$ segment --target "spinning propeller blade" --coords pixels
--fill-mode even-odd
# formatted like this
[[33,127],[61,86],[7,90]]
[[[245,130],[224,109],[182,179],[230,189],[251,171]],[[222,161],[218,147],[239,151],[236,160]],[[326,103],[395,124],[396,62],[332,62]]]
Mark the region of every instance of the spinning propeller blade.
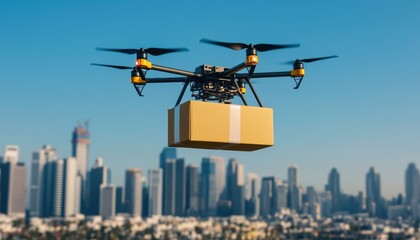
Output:
[[154,56],[157,56],[170,53],[177,52],[181,52],[190,51],[186,48],[152,48],[142,49],[144,48],[136,49],[124,49],[104,48],[96,48],[96,50],[102,51],[106,51],[117,52],[127,54],[135,54],[143,52],[150,54]]
[[297,59],[293,61],[286,62],[283,64],[292,64],[296,62],[296,61],[301,62],[308,63],[316,61],[328,59],[332,58],[336,58],[339,56],[335,55],[331,55],[333,56],[320,57],[316,58],[299,59]]
[[114,65],[103,64],[91,63],[91,65],[98,66],[108,67],[113,68],[125,70],[128,69],[133,69],[133,67],[122,66]]
[[251,48],[255,48],[258,51],[264,52],[279,49],[300,47],[300,44],[260,44],[252,45],[254,44],[236,43],[226,42],[216,41],[204,38],[199,41],[205,43],[209,44],[216,45],[228,48],[235,50],[239,50]]

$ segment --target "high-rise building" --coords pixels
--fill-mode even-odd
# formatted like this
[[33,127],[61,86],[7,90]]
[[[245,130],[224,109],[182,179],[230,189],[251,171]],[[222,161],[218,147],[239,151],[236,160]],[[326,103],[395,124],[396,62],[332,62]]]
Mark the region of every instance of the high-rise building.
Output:
[[44,168],[46,163],[58,159],[57,155],[56,150],[49,145],[45,145],[41,149],[37,151],[32,153],[31,170],[30,194],[30,201],[29,205],[30,215],[36,217],[40,217],[41,195],[42,179]]
[[73,157],[69,157],[64,160],[64,168],[63,195],[63,212],[62,216],[65,217],[73,216],[80,213],[80,193],[78,192],[79,188],[77,187],[80,183],[80,179],[78,178],[77,171],[77,160]]
[[405,173],[405,185],[406,201],[406,205],[411,207],[413,204],[417,204],[420,200],[420,184],[419,171],[414,163],[410,163],[407,168],[406,172]]
[[24,216],[26,204],[25,205],[26,195],[27,169],[23,163],[17,163],[13,160],[9,161],[10,159],[0,165],[0,188],[1,192],[0,199],[0,212],[5,214],[10,215]]
[[164,184],[163,201],[164,199],[163,208],[163,215],[174,215],[175,213],[175,188],[176,184],[175,182],[176,166],[175,164],[176,160],[174,159],[167,159],[165,163],[164,172],[164,177],[165,181]]
[[247,216],[253,216],[258,217],[259,215],[259,206],[260,204],[259,197],[261,185],[260,180],[258,175],[254,173],[248,173],[247,175],[246,190],[245,196],[246,202],[246,207],[245,212]]
[[162,180],[163,178],[162,169],[158,169],[154,170],[148,170],[148,215],[151,216],[158,215],[158,216],[162,215],[162,188],[163,184]]
[[188,165],[186,168],[186,215],[189,216],[198,216],[199,212],[199,204],[200,182],[199,167],[195,165]]
[[226,200],[229,200],[232,204],[235,193],[235,189],[237,185],[236,180],[236,174],[238,163],[239,162],[235,159],[229,159],[227,166],[226,177]]
[[245,215],[245,183],[244,174],[245,176],[244,169],[244,165],[242,164],[237,164],[236,169],[234,176],[235,176],[234,181],[235,183],[233,199],[232,204],[232,214],[235,215]]
[[98,203],[100,200],[100,195],[101,187],[104,183],[106,185],[111,183],[111,174],[110,170],[103,162],[103,158],[97,158],[94,165],[89,172],[87,192],[87,206],[86,213],[89,215],[100,215],[100,207]]
[[16,145],[6,145],[3,155],[2,160],[0,163],[5,163],[10,162],[13,164],[17,164],[19,159],[19,147]]
[[87,127],[80,125],[74,129],[72,136],[72,157],[76,157],[77,163],[78,175],[80,176],[81,184],[79,187],[80,197],[80,204],[82,212],[85,212],[87,207],[86,204],[86,192],[88,161],[89,146],[90,142],[89,133]]
[[332,211],[335,212],[340,211],[341,192],[340,189],[340,176],[336,168],[333,168],[329,174],[327,186],[326,184],[326,190],[330,192],[332,196]]
[[149,207],[148,209],[149,203],[149,187],[143,175],[142,184],[143,182],[142,191],[142,212],[141,214],[142,218],[146,218],[149,217]]
[[331,217],[332,213],[332,194],[328,191],[326,191],[319,194],[319,198],[321,211],[321,216],[324,217]]
[[42,182],[41,193],[42,191],[41,202],[41,217],[61,217],[63,214],[63,206],[64,201],[63,197],[64,188],[63,190],[64,174],[64,160],[54,160],[46,163],[44,168]]
[[162,169],[163,178],[162,179],[163,186],[162,187],[162,208],[163,214],[167,215],[166,214],[165,209],[165,206],[167,203],[165,196],[166,190],[166,174],[165,172],[166,160],[172,159],[176,159],[177,157],[177,152],[176,148],[164,147],[161,153],[160,152],[159,163],[159,168]]
[[177,157],[177,153],[176,148],[168,147],[164,147],[161,153],[160,154],[159,168],[163,169],[161,170],[163,171],[167,159],[176,159]]
[[201,165],[200,190],[200,214],[203,216],[216,216],[217,212],[217,207],[218,201],[223,200],[223,194],[225,186],[225,171],[224,158],[220,157],[211,156],[207,158],[203,158]]
[[175,190],[176,188],[175,195],[176,200],[175,205],[175,215],[178,216],[185,216],[186,196],[186,181],[185,164],[185,160],[182,158],[176,160],[176,164],[175,168],[176,172],[175,177]]
[[288,186],[286,183],[282,183],[277,186],[277,211],[283,208],[287,208],[288,206]]
[[99,209],[100,209],[99,213],[102,218],[109,218],[114,216],[115,214],[115,207],[116,189],[114,185],[108,184],[102,184],[100,187],[100,205]]
[[121,186],[117,186],[116,189],[116,205],[115,207],[117,215],[119,213],[124,213],[124,194],[123,187]]
[[125,181],[125,206],[127,213],[134,217],[138,217],[141,216],[142,210],[142,180],[141,169],[139,168],[131,168],[126,170]]
[[379,173],[375,173],[375,171],[373,167],[372,166],[366,176],[366,206],[368,211],[371,216],[380,216],[381,214],[381,200],[380,181],[380,177]]
[[318,194],[314,188],[313,186],[308,186],[307,189],[306,193],[307,197],[307,209],[306,213],[311,215],[313,218],[318,219],[321,217],[320,207],[319,202]]
[[279,209],[278,204],[278,195],[277,188],[279,184],[282,181],[276,177],[263,177],[262,180],[261,184],[260,201],[260,215],[263,217],[273,216],[278,210]]
[[289,166],[288,171],[288,207],[293,210],[294,210],[299,213],[301,206],[301,191],[299,185],[299,180],[297,166],[293,164],[293,165]]
[[169,215],[184,216],[185,214],[186,183],[185,178],[186,177],[185,170],[185,161],[182,157],[177,159],[167,159],[164,170],[165,180],[165,186],[164,197],[165,201],[163,211],[163,215]]

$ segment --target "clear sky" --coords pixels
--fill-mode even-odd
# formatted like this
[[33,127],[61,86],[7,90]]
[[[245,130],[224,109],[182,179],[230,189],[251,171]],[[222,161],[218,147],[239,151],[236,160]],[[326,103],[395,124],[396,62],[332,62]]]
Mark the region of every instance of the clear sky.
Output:
[[[78,122],[90,119],[91,147],[89,167],[93,164],[95,158],[101,156],[111,168],[114,182],[121,185],[125,168],[140,167],[145,170],[158,167],[158,155],[167,142],[167,109],[174,106],[182,84],[146,85],[145,98],[138,98],[130,82],[130,72],[90,66],[91,62],[132,66],[135,60],[135,56],[95,51],[95,47],[125,48],[156,47],[188,47],[190,52],[148,57],[152,63],[190,70],[201,64],[232,66],[244,61],[245,53],[200,43],[201,38],[235,42],[256,43],[301,43],[301,48],[259,53],[260,61],[256,71],[283,71],[292,68],[281,63],[299,58],[319,57],[337,54],[341,58],[306,64],[306,76],[299,90],[293,90],[294,84],[291,78],[261,79],[256,87],[264,105],[275,109],[275,147],[253,152],[214,151],[179,149],[179,155],[191,163],[199,163],[203,156],[218,155],[228,158],[235,157],[244,164],[247,172],[255,172],[262,176],[275,175],[285,179],[288,165],[294,163],[298,164],[301,183],[322,190],[331,167],[336,167],[341,175],[342,191],[352,194],[364,189],[365,174],[372,165],[381,175],[383,193],[387,198],[404,191],[404,173],[409,161],[420,165],[420,84],[418,75],[420,51],[420,0],[397,1],[218,1],[113,1],[109,0],[23,1],[0,0],[0,149],[7,144],[18,144],[21,150],[21,160],[29,164],[32,152],[47,143],[57,148],[60,157],[70,156],[71,132]],[[150,71],[148,76],[161,77],[168,75]]]

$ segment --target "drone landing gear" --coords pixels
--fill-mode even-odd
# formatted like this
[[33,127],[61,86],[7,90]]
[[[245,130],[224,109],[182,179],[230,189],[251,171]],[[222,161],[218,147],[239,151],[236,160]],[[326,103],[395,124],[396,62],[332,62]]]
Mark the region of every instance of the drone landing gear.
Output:
[[245,79],[248,84],[249,85],[252,92],[260,107],[264,107],[263,106],[253,86],[251,79],[247,78]]
[[295,81],[296,85],[294,88],[294,89],[298,89],[303,79],[303,75],[302,77],[293,77],[294,81]]
[[188,86],[190,82],[189,80],[185,80],[187,81],[185,82],[180,94],[175,105],[175,107],[179,105],[182,99],[187,87],[188,87]]
[[147,85],[139,85],[133,84],[134,87],[139,96],[141,97],[145,96],[142,94],[144,87]]

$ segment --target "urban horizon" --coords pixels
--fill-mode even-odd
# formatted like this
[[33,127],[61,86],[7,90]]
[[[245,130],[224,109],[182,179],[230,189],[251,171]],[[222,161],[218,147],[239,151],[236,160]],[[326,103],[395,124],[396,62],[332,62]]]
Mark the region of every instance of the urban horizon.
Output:
[[[88,171],[88,155],[90,141],[88,129],[80,124],[73,132],[72,149],[73,153],[71,157],[59,159],[57,156],[57,150],[49,145],[44,145],[41,150],[33,152],[30,174],[25,177],[29,180],[29,185],[26,186],[27,192],[24,203],[29,209],[33,208],[33,201],[39,201],[40,197],[33,197],[34,188],[41,192],[39,182],[36,188],[33,185],[35,171],[34,167],[40,167],[39,162],[43,154],[45,163],[52,162],[61,164],[62,171],[66,171],[68,162],[73,162],[73,172],[75,172],[77,166],[81,182],[85,182],[87,187],[80,186],[81,189],[88,189],[91,195],[89,198],[90,203],[86,200],[82,200],[73,210],[77,209],[86,214],[98,214],[98,209],[90,211],[88,209],[90,205],[100,202],[101,184],[113,186],[112,194],[116,194],[117,189],[120,188],[120,199],[123,195],[123,189],[127,189],[127,172],[134,171],[140,178],[140,180],[135,177],[133,181],[140,181],[143,197],[146,196],[150,199],[149,193],[145,189],[153,187],[153,176],[156,175],[154,181],[160,181],[160,187],[156,186],[158,192],[162,195],[161,198],[165,200],[165,194],[173,194],[180,191],[175,187],[173,193],[168,193],[165,189],[169,183],[165,182],[165,176],[173,174],[173,182],[176,182],[176,172],[181,167],[185,184],[190,184],[192,178],[188,178],[188,172],[195,168],[196,180],[204,181],[203,175],[206,170],[210,174],[205,168],[211,167],[210,162],[216,158],[217,172],[224,172],[215,178],[216,183],[224,186],[218,187],[217,194],[217,204],[221,203],[225,212],[221,215],[229,215],[233,214],[233,206],[235,206],[232,194],[239,185],[245,189],[240,190],[243,197],[244,202],[240,203],[242,210],[236,210],[239,215],[250,215],[245,213],[245,202],[251,198],[250,191],[259,199],[262,196],[260,190],[264,188],[264,180],[269,181],[275,186],[282,186],[286,188],[281,191],[286,191],[284,201],[280,207],[290,208],[298,212],[307,212],[308,214],[309,209],[304,209],[304,205],[308,203],[308,195],[316,193],[318,198],[325,195],[325,191],[339,195],[331,198],[327,194],[326,199],[333,201],[341,201],[344,196],[352,201],[353,207],[340,208],[336,206],[331,209],[331,211],[349,211],[358,212],[370,211],[368,205],[366,194],[369,191],[377,192],[374,201],[378,206],[379,202],[384,207],[389,204],[394,205],[403,203],[404,195],[407,191],[407,185],[405,192],[403,188],[399,194],[387,199],[381,195],[380,173],[375,172],[374,167],[369,168],[366,175],[366,187],[360,190],[357,195],[349,194],[342,190],[340,184],[340,173],[337,169],[333,167],[328,176],[325,176],[326,182],[324,189],[319,189],[311,185],[303,186],[300,182],[298,165],[291,164],[288,169],[288,179],[283,179],[277,176],[262,176],[256,173],[245,171],[245,165],[240,163],[236,158],[229,158],[225,163],[225,158],[216,156],[203,157],[201,166],[186,163],[185,158],[177,156],[177,149],[164,147],[160,155],[159,168],[151,169],[145,169],[134,166],[125,170],[126,174],[125,186],[118,184],[111,180],[112,172],[105,162],[102,158],[98,158]],[[168,215],[189,216],[186,209],[174,211],[177,203],[167,203],[163,200],[161,206],[156,209],[156,206],[147,206],[149,212],[151,207],[160,215]],[[14,145],[7,145],[0,162],[3,164],[9,162],[19,163],[19,147]],[[93,181],[95,174],[99,174],[101,181],[95,183],[98,189],[88,187]],[[212,209],[210,216],[219,216],[218,209]],[[165,172],[167,163],[175,172],[169,173]],[[120,210],[124,207],[119,207],[115,206],[115,213],[128,210]],[[198,206],[194,215],[197,216],[206,216],[206,214],[198,213]],[[295,197],[290,192],[292,188],[296,188]],[[297,199],[293,206],[290,202],[292,197]],[[331,177],[335,178],[334,188],[331,185]],[[233,188],[230,182],[235,181],[237,186]],[[407,167],[417,169],[413,163],[412,163]],[[65,213],[47,213],[53,215],[60,215]],[[168,195],[168,199],[175,198],[175,195]],[[386,216],[385,207],[381,216]],[[162,180],[156,180],[157,175],[159,179],[159,175],[161,175]],[[202,185],[197,185],[198,189],[203,189]],[[95,173],[99,167],[101,169],[99,173]],[[360,206],[356,208],[356,199]],[[142,216],[147,216],[147,213],[142,212]],[[76,193],[84,190],[76,189]],[[167,159],[174,162],[166,163]],[[68,202],[63,197],[62,202]],[[39,215],[38,209],[34,215]],[[52,170],[58,167],[53,165]],[[26,170],[22,172],[29,172],[26,166]],[[62,176],[69,173],[63,172]],[[185,198],[182,202],[188,202]],[[262,209],[265,207],[259,206],[258,208]],[[229,199],[230,203],[224,201]],[[229,211],[227,205],[231,206]],[[83,159],[81,164],[79,159]],[[250,190],[250,185],[254,188]],[[201,195],[196,197],[201,199]],[[212,207],[221,207],[218,205]],[[145,208],[145,205],[139,208]],[[40,173],[43,171],[39,169]],[[66,180],[59,180],[63,182]],[[167,204],[174,204],[170,206]],[[273,210],[266,210],[269,212]],[[369,178],[373,180],[367,180]],[[148,204],[146,200],[145,204]],[[198,205],[198,200],[196,199]]]

